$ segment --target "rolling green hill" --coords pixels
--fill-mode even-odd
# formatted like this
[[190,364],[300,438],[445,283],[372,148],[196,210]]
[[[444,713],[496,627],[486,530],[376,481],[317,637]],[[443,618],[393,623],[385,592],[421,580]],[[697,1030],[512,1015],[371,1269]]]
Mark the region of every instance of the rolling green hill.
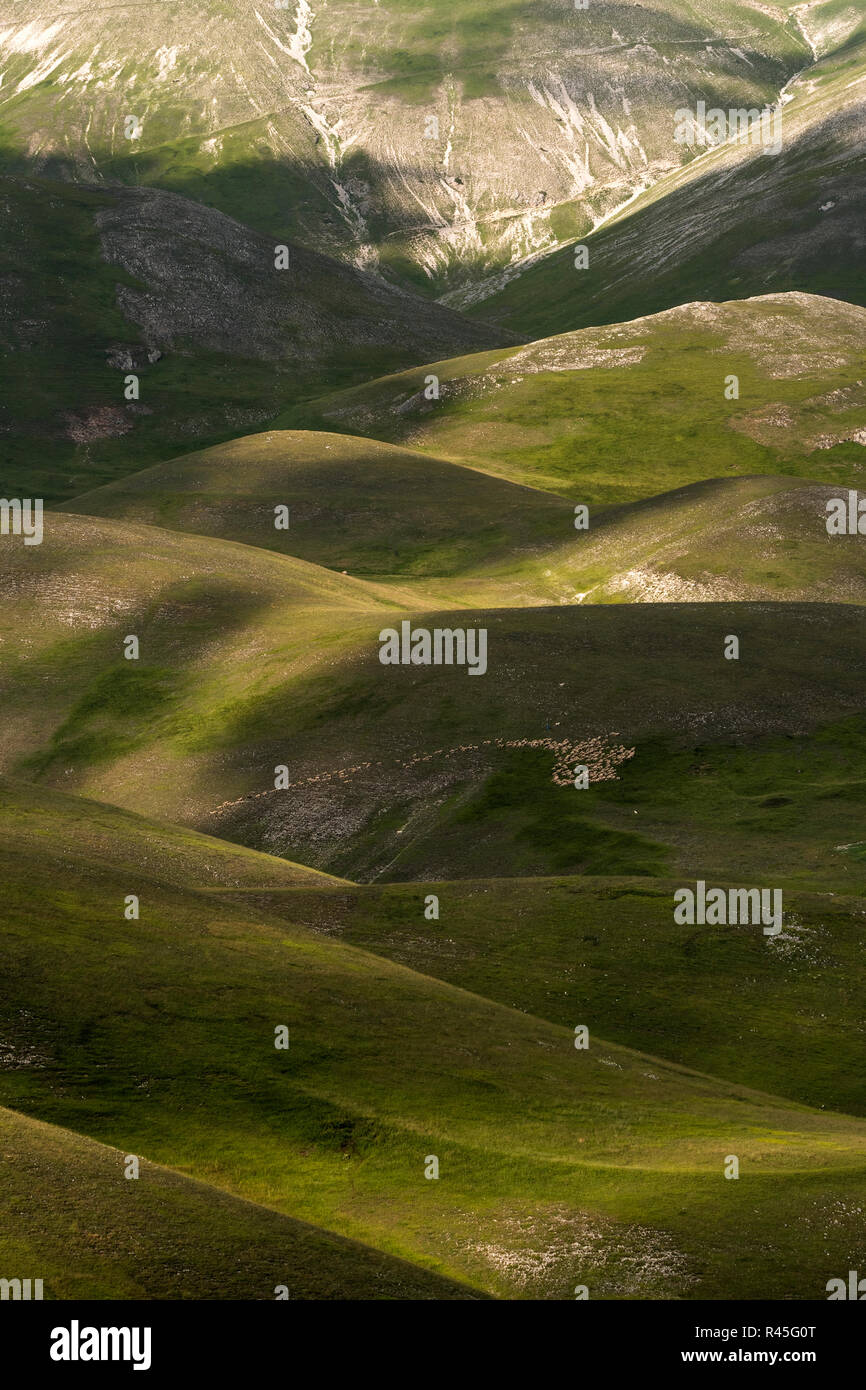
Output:
[[[827,533],[828,502],[866,489],[865,16],[851,0],[594,0],[582,11],[569,0],[295,0],[282,5],[170,0],[144,8],[0,0],[0,705],[0,1279],[42,1278],[49,1299],[419,1299],[815,1300],[861,1261],[866,1178],[863,922],[866,914],[866,571],[863,536]],[[695,885],[776,893],[781,926],[676,922],[676,893]],[[681,116],[701,104],[777,115],[781,147],[680,142]],[[479,664],[407,659],[412,631],[484,635]],[[15,497],[45,499],[44,535],[27,545],[12,525]],[[382,663],[390,633],[403,633],[404,662]]]
[[[400,581],[457,578],[469,584],[493,566],[513,573],[523,558],[527,570],[573,531],[571,508],[560,498],[419,453],[348,435],[284,430],[253,435],[163,463],[72,499],[63,511],[119,519],[244,542],[362,577]],[[276,529],[274,511],[279,504],[291,508],[288,529]]]
[[[401,1256],[481,1290],[512,1296],[572,1297],[575,1283],[588,1284],[592,1297],[822,1297],[826,1280],[852,1256],[859,1234],[857,1207],[866,1182],[866,1126],[858,1119],[817,1111],[602,1041],[589,1011],[590,1047],[575,1050],[573,1031],[442,983],[298,925],[275,922],[256,909],[146,878],[137,921],[123,920],[123,898],[138,885],[136,862],[109,866],[90,857],[88,827],[77,816],[79,858],[57,857],[51,840],[38,860],[4,854],[2,1103],[298,1219],[362,1240],[384,1256]],[[195,1233],[196,1194],[181,1185],[158,1199],[153,1187],[180,1182],[146,1167],[132,1193],[103,1197],[103,1223],[121,1228],[115,1279],[121,1280],[129,1233],[158,1204],[185,1207],[184,1231]],[[84,1164],[84,1205],[118,1157],[61,1137],[37,1136],[36,1166],[50,1170],[60,1149]],[[242,1238],[257,1216],[217,1202],[221,1217],[199,1258],[207,1277],[219,1279],[221,1242]],[[69,1193],[48,1206],[38,1243],[48,1254]],[[270,1265],[268,1241],[237,1272],[233,1286]],[[723,1165],[731,1152],[741,1159],[741,1181],[725,1183]],[[320,1234],[309,1236],[298,1284],[306,1281]],[[346,1253],[355,1287],[375,1270]],[[332,1289],[339,1278],[325,1254],[315,1277]],[[176,1235],[159,1280],[171,1284],[180,1238]],[[291,1030],[288,1050],[274,1049],[275,1026]],[[424,1181],[430,1154],[439,1159],[439,1180]],[[742,1225],[747,1215],[754,1242],[743,1258]],[[28,1249],[30,1215],[12,1255]],[[385,1288],[395,1271],[384,1264]]]
[[291,862],[258,853],[220,839],[204,836],[179,825],[153,821],[110,805],[50,789],[0,780],[0,795],[6,850],[23,860],[40,857],[48,844],[55,859],[67,856],[73,866],[80,858],[84,841],[90,863],[111,869],[135,863],[137,874],[184,889],[237,890],[306,886],[327,889],[345,886],[344,881]]
[[[577,331],[512,349],[434,363],[323,398],[281,422],[357,432],[437,454],[515,481],[560,493],[574,502],[605,504],[635,500],[706,479],[765,473],[795,475],[819,482],[855,486],[863,478],[865,414],[866,309],[814,296],[789,294],[721,304],[693,303],[633,322]],[[440,399],[426,400],[423,383],[433,373],[440,381]]]
[[269,1300],[277,1296],[307,1299],[452,1299],[484,1296],[424,1270],[280,1214],[140,1158],[138,1179],[125,1179],[126,1154],[66,1130],[0,1108],[0,1139],[4,1162],[4,1180],[0,1194],[0,1267],[5,1278],[42,1278],[44,1299]]
[[[236,700],[246,701],[260,683],[264,689],[332,660],[374,613],[388,621],[410,598],[300,561],[241,545],[140,526],[52,513],[46,515],[44,543],[30,548],[9,537],[0,551],[5,591],[10,597],[2,634],[8,655],[1,680],[8,717],[4,752],[7,760],[36,753],[52,729],[64,764],[55,768],[62,782],[74,783],[78,759],[108,767],[124,765],[134,782],[146,765],[177,811],[176,794],[191,807],[199,794],[181,746],[201,728],[200,696],[228,711]],[[169,727],[181,740],[173,755],[154,752]],[[107,800],[144,809],[130,786],[131,801],[115,787]],[[140,641],[139,659],[124,657],[128,635]],[[223,785],[215,764],[213,792]]]
[[[839,486],[768,476],[708,480],[637,502],[593,509],[588,530],[575,530],[573,507],[562,498],[428,455],[350,436],[301,431],[271,431],[167,462],[76,498],[62,510],[241,541],[407,590],[417,580],[425,598],[434,593],[440,603],[511,607],[536,604],[791,599],[858,603],[866,600],[866,587],[859,536],[827,536],[827,502],[840,492]],[[289,527],[275,529],[275,507],[290,507]]]
[[[864,619],[857,605],[809,603],[654,603],[441,610],[418,587],[374,584],[254,547],[118,521],[50,513],[42,546],[4,545],[4,645],[5,770],[354,879],[566,872],[661,874],[694,814],[679,792],[680,761],[700,746],[747,746],[758,782],[789,775],[772,739],[813,735],[861,712]],[[483,627],[488,633],[488,672],[475,680],[459,667],[382,666],[378,633],[406,620],[430,627]],[[851,842],[846,800],[828,801],[821,821],[806,800],[802,834],[765,845],[768,862],[790,875],[802,865],[802,840],[822,826],[817,844]],[[597,777],[618,747],[638,750],[632,760],[613,757],[614,788],[635,783],[646,805],[638,820],[570,787],[573,763],[587,761]],[[813,744],[809,756],[850,759],[856,780],[864,758],[858,735],[841,731]],[[706,808],[706,838],[718,835],[720,812],[735,843],[751,838],[734,805]],[[740,638],[740,660],[723,657],[728,634]],[[123,657],[128,636],[139,638],[138,660]],[[276,768],[285,766],[287,786],[275,789]],[[666,809],[670,772],[675,810]]]
[[[845,860],[864,853],[864,844],[827,848],[837,889],[817,892],[821,877],[802,876],[803,887],[790,890],[756,852],[726,858],[707,840],[708,857],[693,847],[677,879],[574,877],[460,881],[359,886],[338,895],[292,890],[256,896],[256,904],[291,920],[298,917],[333,936],[509,1006],[567,1026],[580,1014],[595,1017],[600,1033],[618,1043],[643,1048],[676,1063],[779,1093],[812,1105],[864,1115],[862,1076],[866,1043],[861,1004],[864,990],[862,879],[851,875]],[[784,926],[778,937],[763,937],[760,926],[686,926],[673,921],[674,892],[689,881],[782,885]],[[439,920],[426,920],[422,906],[431,892],[439,898]],[[752,794],[753,839],[762,799]],[[851,896],[839,890],[850,879]]]

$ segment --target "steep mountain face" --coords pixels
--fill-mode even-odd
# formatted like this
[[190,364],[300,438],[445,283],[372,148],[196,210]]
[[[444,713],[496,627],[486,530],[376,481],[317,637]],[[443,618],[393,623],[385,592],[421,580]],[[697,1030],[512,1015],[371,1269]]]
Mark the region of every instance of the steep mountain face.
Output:
[[403,0],[280,0],[165,3],[149,7],[146,24],[130,23],[130,11],[105,0],[64,10],[47,1],[6,0],[0,12],[0,136],[6,166],[70,178],[157,183],[215,206],[269,233],[285,235],[439,293],[559,245],[694,154],[675,139],[675,112],[698,101],[761,109],[813,56],[790,5],[747,0],[666,0],[662,8],[625,0],[577,9],[571,0],[438,0],[434,6],[414,6]]
[[56,500],[182,448],[248,431],[272,417],[287,400],[316,393],[338,380],[363,380],[375,363],[383,371],[435,356],[515,341],[512,334],[480,325],[316,251],[282,242],[286,267],[277,269],[276,242],[215,210],[162,190],[70,185],[11,175],[0,180],[4,241],[0,259],[0,340],[7,386],[0,409],[0,432],[7,488]]
[[786,91],[780,116],[778,153],[769,153],[753,144],[731,140],[701,154],[685,167],[670,173],[586,237],[587,262],[577,270],[571,246],[446,297],[451,303],[534,336],[656,312],[700,298],[727,299],[798,289],[866,305],[866,17],[849,5],[798,6],[818,58]]

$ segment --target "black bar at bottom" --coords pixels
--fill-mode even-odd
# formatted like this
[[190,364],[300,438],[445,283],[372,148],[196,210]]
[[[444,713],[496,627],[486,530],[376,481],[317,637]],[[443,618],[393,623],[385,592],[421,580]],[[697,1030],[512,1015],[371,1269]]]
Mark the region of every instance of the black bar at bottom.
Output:
[[[450,1378],[481,1360],[488,1374],[501,1360],[510,1376],[519,1370],[514,1358],[524,1352],[537,1362],[534,1380],[549,1378],[542,1365],[564,1357],[576,1376],[593,1366],[594,1373],[700,1371],[707,1367],[809,1368],[826,1378],[859,1361],[866,1312],[842,1302],[519,1302],[442,1303],[352,1302],[195,1303],[175,1302],[6,1302],[0,1308],[4,1363],[21,1373],[93,1379],[105,1371],[141,1380],[188,1373],[220,1375],[317,1374],[355,1373],[377,1366],[402,1378],[427,1380],[439,1369]],[[414,1371],[405,1359],[413,1346]]]

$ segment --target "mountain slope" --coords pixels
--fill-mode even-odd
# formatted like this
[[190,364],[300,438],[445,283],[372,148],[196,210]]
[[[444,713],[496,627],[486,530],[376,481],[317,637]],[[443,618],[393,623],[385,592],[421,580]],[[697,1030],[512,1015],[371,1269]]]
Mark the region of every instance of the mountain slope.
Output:
[[[806,40],[783,6],[771,9],[757,0],[669,0],[652,8],[625,0],[578,10],[562,0],[541,7],[532,0],[442,0],[420,11],[396,0],[254,6],[227,0],[219,6],[166,0],[138,27],[108,0],[60,13],[47,1],[5,2],[0,37],[0,119],[8,166],[69,177],[157,183],[221,209],[273,235],[286,236],[439,291],[567,238],[685,158],[674,138],[673,111],[710,95],[747,107],[763,107],[811,57]],[[140,122],[140,134],[126,138],[130,115]]]
[[[839,870],[832,849],[853,840],[849,819],[864,773],[862,670],[866,633],[862,608],[829,604],[665,604],[427,613],[413,620],[424,627],[482,627],[488,632],[488,670],[478,680],[450,667],[381,667],[375,630],[336,670],[322,669],[235,709],[231,724],[215,718],[195,749],[198,787],[206,790],[215,761],[222,768],[224,793],[221,803],[185,802],[198,828],[363,881],[570,873],[663,876],[674,861],[691,878],[696,855],[718,867],[722,844],[731,859],[754,836],[761,874],[806,875],[833,889]],[[719,750],[724,783],[741,775],[744,757],[765,797],[799,782],[787,760],[831,768],[830,785],[805,782],[801,829],[792,836],[779,836],[769,812],[728,798],[694,824],[701,787],[692,771]],[[112,788],[118,774],[78,762],[78,786]],[[290,768],[288,790],[274,790],[268,771],[282,753]],[[154,795],[152,778],[139,775],[136,795],[145,806]],[[573,787],[577,765],[589,767],[588,792]],[[739,638],[739,660],[723,657],[728,635]],[[64,764],[62,748],[49,768],[53,779]]]
[[837,486],[771,476],[708,480],[635,503],[600,511],[578,545],[548,557],[569,601],[588,603],[627,602],[719,602],[788,599],[806,602],[866,602],[866,577],[860,535],[829,536],[826,527],[830,499],[848,495]]
[[[828,43],[831,51],[789,86],[781,116],[781,152],[768,153],[759,145],[736,140],[696,155],[681,169],[672,171],[581,239],[589,254],[586,268],[577,270],[571,246],[448,298],[489,321],[500,322],[527,336],[539,336],[656,313],[694,299],[722,300],[793,291],[809,292],[866,305],[866,241],[862,231],[866,209],[866,20],[854,5],[797,5],[814,43]],[[714,98],[706,105],[727,106]]]
[[7,853],[23,861],[41,855],[48,841],[57,860],[68,855],[71,866],[85,861],[100,870],[135,864],[137,873],[172,886],[188,889],[228,890],[300,887],[331,889],[345,886],[345,882],[296,863],[257,853],[214,837],[200,835],[182,826],[153,821],[114,806],[31,784],[0,781],[0,805]]
[[[219,213],[172,194],[149,189],[83,187],[7,176],[0,181],[3,226],[0,338],[6,386],[0,417],[5,486],[13,495],[63,498],[183,448],[237,434],[266,421],[289,400],[435,355],[513,341],[511,334],[481,327],[444,308],[386,285],[381,279],[292,244],[287,269],[275,268],[275,241]],[[138,397],[128,398],[130,374],[137,380]]]

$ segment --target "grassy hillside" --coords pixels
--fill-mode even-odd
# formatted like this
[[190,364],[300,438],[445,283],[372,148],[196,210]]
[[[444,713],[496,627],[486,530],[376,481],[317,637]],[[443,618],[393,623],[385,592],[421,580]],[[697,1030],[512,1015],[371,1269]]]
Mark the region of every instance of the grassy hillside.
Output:
[[[29,547],[8,540],[0,552],[6,592],[11,596],[2,638],[8,653],[2,680],[9,715],[4,752],[7,760],[47,750],[45,739],[53,729],[54,748],[48,757],[61,781],[75,784],[75,764],[126,767],[134,780],[143,772],[170,795],[174,819],[182,801],[191,806],[200,792],[189,772],[184,744],[201,732],[204,708],[214,702],[227,716],[235,703],[332,660],[377,613],[379,623],[391,619],[410,600],[397,589],[387,591],[300,561],[244,546],[144,527],[48,513],[42,545]],[[155,752],[169,728],[180,741],[173,752]],[[142,809],[130,782],[129,794],[104,798]],[[127,660],[124,653],[129,635],[140,641],[138,660]],[[222,775],[215,763],[213,793],[222,788]]]
[[[294,423],[355,431],[459,461],[509,479],[560,493],[575,503],[622,503],[706,479],[769,473],[806,477],[822,483],[856,486],[863,476],[866,399],[863,382],[866,309],[813,296],[790,294],[722,304],[694,303],[634,322],[564,334],[519,348],[439,362],[338,393],[294,414]],[[440,379],[440,399],[426,400],[423,382],[432,373]],[[728,398],[731,376],[737,378],[739,396]]]
[[[358,679],[340,690],[340,703],[324,707],[334,734],[328,742],[309,715],[292,730],[294,795],[271,791],[264,776],[244,794],[241,757],[228,755],[240,792],[197,822],[207,830],[361,879],[414,879],[564,873],[737,878],[857,893],[864,889],[862,846],[850,822],[863,794],[864,732],[856,673],[861,656],[832,657],[833,633],[863,634],[842,620],[843,610],[739,611],[736,624],[749,662],[717,670],[714,646],[732,626],[730,607],[648,609],[648,632],[633,622],[634,610],[590,610],[581,626],[570,624],[533,641],[522,625],[498,646],[510,678],[491,681],[457,722],[452,687],[433,681],[412,685],[409,673],[381,716],[375,712],[387,689]],[[601,780],[604,747],[634,749],[611,780]],[[590,789],[581,792],[553,773],[589,765]],[[370,712],[363,731],[345,717],[350,700]],[[804,678],[803,667],[812,660],[824,669],[818,680]],[[569,645],[581,652],[583,664],[564,664]],[[538,674],[550,664],[562,682]],[[787,649],[783,665],[771,634]],[[595,623],[601,613],[623,622]],[[609,645],[622,655],[601,656]]]
[[[745,744],[764,797],[792,775],[773,738],[814,734],[862,711],[863,618],[860,607],[810,603],[683,603],[446,610],[419,604],[419,590],[373,584],[249,546],[130,524],[50,513],[41,547],[5,546],[4,644],[5,770],[354,878],[418,878],[562,872],[662,873],[694,814],[679,789],[696,748]],[[458,667],[382,666],[378,633],[409,618],[426,627],[484,627],[488,633],[488,671],[475,679]],[[851,842],[845,796],[827,800],[823,821],[805,799],[803,830],[762,850],[786,874],[797,871],[810,831]],[[572,764],[587,761],[600,775],[610,746],[638,752],[612,766],[616,787],[636,787],[641,815],[570,787]],[[858,734],[843,731],[805,747],[820,782],[823,757],[850,761],[855,782],[864,757]],[[713,839],[722,813],[737,843],[750,839],[738,804],[705,805],[706,838]],[[728,634],[740,638],[740,660],[723,657]],[[127,636],[139,638],[139,660],[123,658]],[[273,786],[277,766],[288,768],[286,789]]]
[[[63,510],[82,514],[115,518],[243,542],[365,577],[402,580],[459,577],[469,582],[494,565],[513,573],[521,561],[540,560],[573,530],[571,508],[562,499],[424,454],[341,434],[285,430],[254,435],[163,463],[75,498]],[[274,511],[279,504],[290,507],[289,528],[276,530]]]
[[86,843],[88,859],[92,864],[115,869],[133,863],[137,873],[166,884],[188,889],[235,890],[306,886],[327,889],[345,886],[345,882],[303,866],[252,851],[224,840],[202,835],[182,826],[153,821],[117,807],[30,784],[5,781],[0,781],[0,804],[7,852],[23,859],[41,856],[49,844],[53,856],[76,864]]
[[124,1178],[127,1154],[63,1129],[0,1108],[0,1136],[4,1159],[4,1180],[0,1197],[0,1264],[5,1278],[42,1278],[45,1300],[89,1299],[274,1300],[278,1287],[287,1288],[291,1299],[446,1299],[483,1296],[427,1271],[290,1218],[140,1158],[138,1179]]
[[[562,498],[427,455],[351,436],[302,431],[273,431],[172,460],[73,499],[63,510],[236,540],[405,589],[414,581],[444,604],[524,606],[537,604],[791,599],[845,602],[866,601],[866,584],[859,536],[827,536],[827,504],[840,487],[772,476],[708,480],[637,502],[593,509],[588,530],[575,530],[573,507]],[[275,529],[275,507],[290,506],[289,528]]]
[[[618,0],[577,10],[570,0],[294,1],[288,6],[167,0],[136,15],[108,0],[58,11],[43,0],[9,0],[0,19],[0,458],[5,496],[0,541],[0,1153],[0,1277],[43,1278],[48,1298],[161,1299],[318,1299],[543,1299],[814,1300],[861,1261],[866,1179],[864,972],[866,745],[866,575],[862,535],[827,535],[827,502],[866,487],[866,263],[863,252],[866,19],[849,0]],[[677,143],[678,116],[699,104],[779,111],[784,134],[778,155],[731,143],[704,151]],[[675,892],[696,883],[782,894],[782,931],[675,922]],[[470,662],[383,664],[384,638],[410,630],[484,635]],[[7,525],[15,496],[45,499],[44,533],[30,546]]]
[[[26,1114],[62,1125],[290,1215],[348,1235],[484,1290],[514,1296],[572,1297],[575,1283],[587,1283],[593,1297],[816,1297],[857,1246],[857,1201],[866,1184],[866,1129],[862,1121],[799,1106],[602,1041],[589,1014],[590,1048],[575,1050],[572,1030],[493,1003],[296,925],[275,926],[254,909],[147,880],[138,922],[123,921],[122,899],[136,883],[136,864],[110,868],[90,860],[85,836],[77,865],[57,861],[49,843],[41,861],[5,856],[1,1101]],[[730,1152],[741,1157],[740,1183],[723,1182],[723,1165]],[[274,1050],[274,1025],[290,1027],[290,1049]],[[754,1240],[748,1260],[742,1257],[742,1224],[747,1215]],[[441,1162],[438,1181],[424,1181],[424,1165],[431,1153]],[[137,1194],[154,1180],[146,1169]]]
[[[293,891],[256,896],[257,906],[308,922],[342,940],[385,955],[399,963],[567,1027],[576,1016],[591,1015],[602,1035],[729,1080],[758,1086],[819,1107],[864,1114],[862,1076],[866,1043],[861,1004],[864,989],[862,897],[833,892],[783,889],[784,925],[779,937],[764,937],[759,926],[679,926],[673,919],[674,891],[688,882],[688,871],[668,880],[572,877],[420,883],[354,888],[337,896]],[[779,883],[772,866],[734,862],[713,871],[712,861],[694,860],[689,868],[712,884]],[[439,897],[439,920],[426,920],[423,907],[429,892]],[[837,885],[845,880],[844,855],[837,850]],[[862,895],[862,883],[853,880],[850,888]]]

